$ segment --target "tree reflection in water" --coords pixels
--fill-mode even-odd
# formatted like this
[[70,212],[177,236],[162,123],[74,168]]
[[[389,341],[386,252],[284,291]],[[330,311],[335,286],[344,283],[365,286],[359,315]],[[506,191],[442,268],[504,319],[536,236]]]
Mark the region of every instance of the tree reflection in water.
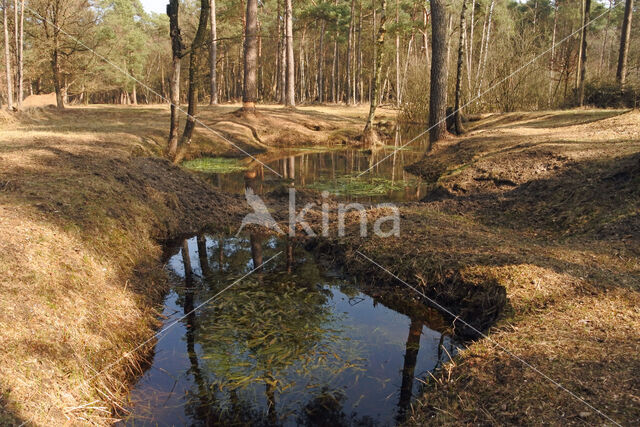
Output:
[[[426,317],[414,318],[410,311],[390,308],[361,292],[349,282],[329,278],[308,253],[298,247],[292,239],[280,239],[255,234],[244,237],[196,237],[193,242],[183,241],[178,255],[170,261],[171,268],[184,278],[184,285],[174,289],[184,315],[189,384],[185,394],[183,412],[195,425],[234,424],[270,425],[295,423],[309,425],[369,425],[403,420],[410,404],[416,376],[422,375],[439,363],[442,354],[435,349],[446,338],[437,332],[423,327]],[[257,266],[262,268],[224,293],[222,297],[194,311],[205,300]],[[421,343],[425,346],[425,329],[432,341],[419,357]],[[263,265],[263,261],[279,252],[283,256]],[[408,336],[403,330],[402,324],[409,326]]]

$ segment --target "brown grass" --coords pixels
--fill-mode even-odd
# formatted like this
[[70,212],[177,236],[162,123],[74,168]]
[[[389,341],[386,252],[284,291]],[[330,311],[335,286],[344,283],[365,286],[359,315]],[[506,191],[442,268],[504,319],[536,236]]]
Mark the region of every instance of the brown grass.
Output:
[[150,122],[146,116],[156,113],[147,109],[125,114],[122,110],[106,108],[56,112],[37,109],[5,122],[0,131],[0,235],[0,349],[0,394],[2,401],[0,424],[22,423],[45,425],[109,423],[112,419],[112,410],[128,390],[127,383],[139,369],[143,354],[137,353],[92,379],[96,374],[153,334],[157,322],[153,307],[166,288],[165,276],[159,268],[161,249],[158,240],[197,230],[209,223],[223,224],[235,216],[234,201],[218,193],[203,181],[157,157],[144,157],[160,152],[160,121]]

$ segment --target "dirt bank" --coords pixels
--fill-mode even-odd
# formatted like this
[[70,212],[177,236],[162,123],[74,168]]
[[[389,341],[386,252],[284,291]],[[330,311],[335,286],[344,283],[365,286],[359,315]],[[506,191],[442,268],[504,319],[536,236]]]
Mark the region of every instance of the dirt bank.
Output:
[[637,425],[640,420],[640,357],[640,112],[580,111],[493,116],[464,138],[452,138],[435,147],[430,155],[408,169],[439,185],[423,202],[402,207],[402,239],[344,239],[339,242],[347,269],[371,280],[395,280],[360,256],[356,249],[387,268],[404,280],[449,305],[454,313],[465,315],[454,303],[448,303],[449,287],[440,285],[458,279],[463,293],[478,287],[492,289],[496,285],[505,290],[508,303],[497,324],[489,330],[490,339],[477,340],[427,386],[414,408],[408,424],[599,424],[612,422],[520,362],[520,358],[622,425]]
[[38,425],[109,423],[113,408],[127,391],[127,382],[139,369],[139,355],[115,362],[154,333],[156,314],[152,307],[167,287],[160,267],[161,247],[157,241],[185,232],[196,232],[209,223],[221,226],[235,220],[239,204],[233,197],[220,194],[203,181],[159,158],[143,156],[159,150],[149,137],[142,138],[125,132],[106,131],[123,125],[87,113],[88,118],[101,121],[74,121],[85,114],[75,111],[57,113],[44,111],[4,123],[0,132],[0,275],[2,282],[0,289],[0,365],[0,425],[26,422]]

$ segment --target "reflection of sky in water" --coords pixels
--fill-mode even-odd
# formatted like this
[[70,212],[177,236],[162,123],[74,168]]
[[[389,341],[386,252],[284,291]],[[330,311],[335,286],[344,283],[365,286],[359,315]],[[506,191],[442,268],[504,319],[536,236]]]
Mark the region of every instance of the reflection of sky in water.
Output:
[[[447,356],[447,352],[438,351],[442,334],[375,301],[369,296],[361,293],[348,283],[331,278],[318,270],[312,257],[296,247],[295,256],[297,263],[289,276],[282,276],[285,263],[284,254],[267,266],[258,283],[256,276],[237,285],[236,294],[226,298],[240,298],[249,286],[256,290],[276,286],[283,277],[291,277],[302,286],[312,286],[308,292],[327,292],[322,307],[317,307],[323,314],[317,318],[313,312],[311,318],[323,319],[318,327],[324,338],[313,344],[314,351],[327,353],[326,360],[306,362],[296,361],[273,374],[287,390],[275,393],[275,411],[280,423],[289,424],[310,420],[298,418],[323,389],[336,400],[321,400],[320,406],[336,406],[338,415],[331,419],[321,418],[324,422],[343,423],[357,421],[393,424],[397,414],[403,383],[406,395],[407,383],[416,393],[417,381],[403,381],[403,373],[423,377]],[[132,424],[147,422],[160,425],[189,424],[203,417],[196,414],[199,400],[196,373],[200,374],[200,386],[211,387],[221,381],[228,385],[230,378],[216,378],[214,371],[219,371],[204,348],[217,349],[215,342],[200,341],[220,325],[215,323],[217,303],[224,307],[221,300],[208,305],[196,315],[194,347],[197,358],[187,353],[187,318],[175,325],[157,345],[152,366],[139,381],[131,396],[134,407]],[[216,399],[211,405],[231,411],[252,413],[251,422],[267,422],[269,415],[269,401],[264,380],[237,389],[234,396],[226,386],[216,386],[215,393],[207,392]],[[253,268],[249,239],[240,237],[223,239],[224,269],[233,268],[233,273],[218,273],[219,287],[211,286],[215,278],[205,282],[196,280],[195,307],[233,280]],[[163,313],[165,326],[184,315],[185,287],[178,287],[167,296]],[[210,270],[215,271],[219,266],[219,239],[206,238],[206,251]],[[188,243],[192,272],[199,277],[203,276],[196,239],[192,238]],[[264,261],[285,248],[283,241],[273,238],[263,241]],[[228,360],[256,362],[247,355],[251,353],[241,340],[234,343],[235,353]],[[178,276],[184,277],[183,257],[180,251],[168,260],[168,268]],[[418,351],[414,366],[405,354],[408,347]],[[453,343],[445,336],[442,342],[448,352],[452,352]],[[407,340],[411,330],[416,337],[410,347]],[[233,328],[222,327],[221,333],[234,333]],[[253,370],[254,377],[262,377],[262,370]],[[242,337],[254,331],[237,331]],[[271,302],[267,299],[262,302],[268,310]],[[208,319],[215,322],[210,325],[204,324]]]

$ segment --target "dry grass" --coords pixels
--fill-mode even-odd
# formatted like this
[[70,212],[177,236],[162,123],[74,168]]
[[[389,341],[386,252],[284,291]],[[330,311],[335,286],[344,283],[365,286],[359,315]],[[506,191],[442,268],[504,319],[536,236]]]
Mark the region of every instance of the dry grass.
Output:
[[[159,153],[160,120],[150,121],[144,116],[156,113],[142,108],[134,114],[108,108],[58,112],[36,110],[4,123],[0,131],[0,235],[0,348],[0,394],[2,401],[0,424],[26,423],[38,425],[85,424],[106,424],[112,420],[112,410],[128,390],[127,383],[140,369],[142,353],[127,358],[94,378],[96,374],[153,334],[157,321],[153,307],[166,288],[166,281],[159,264],[162,249],[157,240],[196,230],[209,223],[223,224],[234,216],[233,201],[215,192],[208,184],[161,159],[143,156]],[[127,132],[130,126],[136,133]]]

